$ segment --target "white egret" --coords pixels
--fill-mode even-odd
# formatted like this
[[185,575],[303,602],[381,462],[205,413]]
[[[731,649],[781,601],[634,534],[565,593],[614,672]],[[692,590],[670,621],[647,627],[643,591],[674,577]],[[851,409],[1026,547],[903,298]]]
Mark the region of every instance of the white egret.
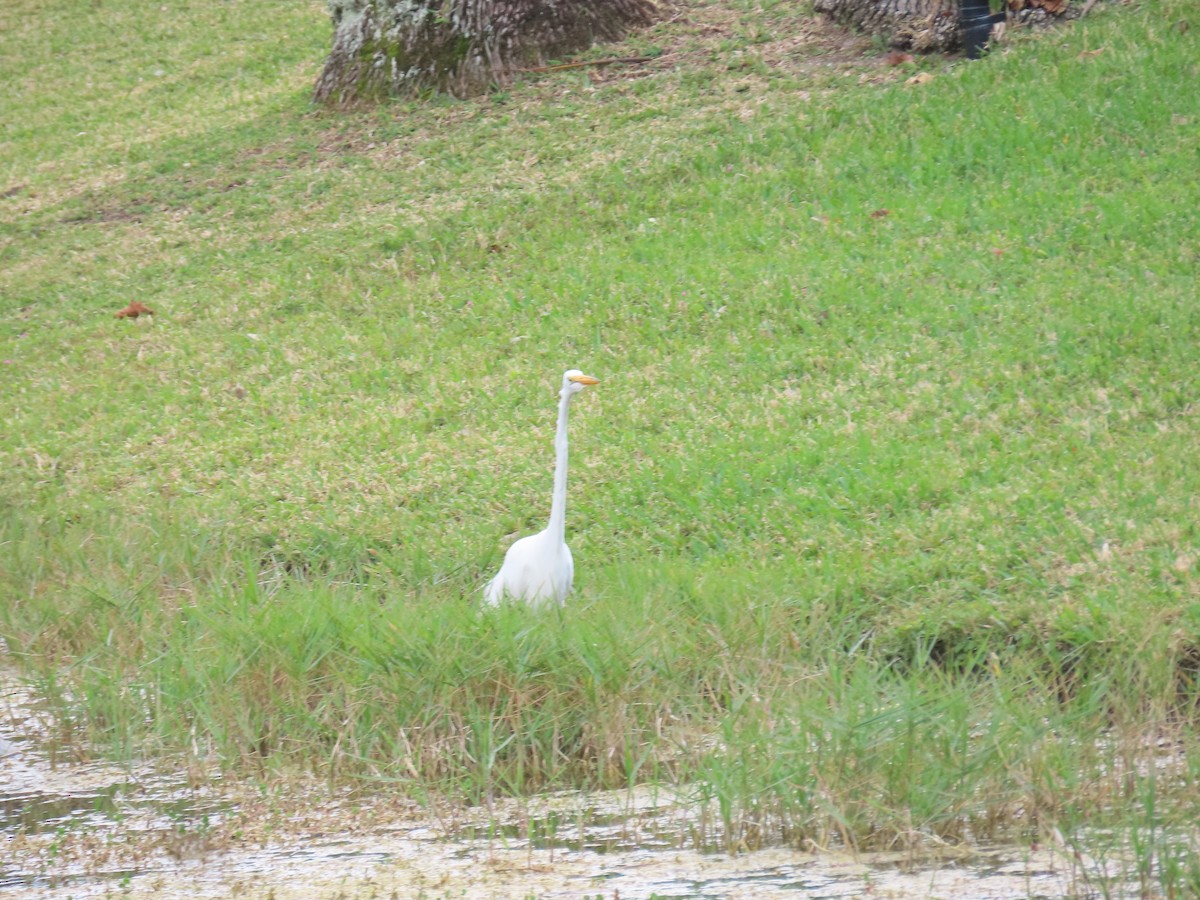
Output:
[[508,549],[499,572],[484,588],[484,601],[495,606],[507,597],[537,605],[552,602],[562,605],[571,588],[573,579],[573,559],[565,540],[565,526],[568,450],[567,427],[569,406],[572,398],[586,386],[598,384],[597,379],[572,368],[563,374],[555,442],[556,457],[552,503],[549,524],[542,532],[519,539]]

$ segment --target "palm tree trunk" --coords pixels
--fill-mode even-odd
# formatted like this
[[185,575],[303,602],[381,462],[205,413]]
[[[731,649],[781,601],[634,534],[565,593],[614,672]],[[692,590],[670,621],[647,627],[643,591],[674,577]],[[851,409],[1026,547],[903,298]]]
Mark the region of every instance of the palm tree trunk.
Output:
[[958,0],[814,0],[814,10],[855,29],[885,39],[890,46],[921,51],[948,50],[959,44]]
[[332,50],[314,90],[318,102],[340,105],[392,95],[416,95],[430,90],[464,96],[510,80],[515,69],[586,48],[594,42],[621,39],[629,28],[650,23],[657,12],[653,0],[328,0],[335,30]]

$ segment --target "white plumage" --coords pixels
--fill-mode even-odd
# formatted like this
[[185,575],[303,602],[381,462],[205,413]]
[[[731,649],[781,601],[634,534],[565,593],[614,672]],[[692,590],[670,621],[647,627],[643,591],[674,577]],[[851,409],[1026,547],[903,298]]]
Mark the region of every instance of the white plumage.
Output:
[[567,428],[569,406],[572,398],[586,386],[597,384],[598,380],[572,368],[563,374],[555,442],[556,458],[550,522],[542,532],[519,539],[508,549],[499,572],[484,588],[484,601],[491,605],[497,605],[506,598],[519,600],[535,605],[550,603],[563,604],[571,589],[573,578],[573,559],[565,540],[565,522],[568,451]]

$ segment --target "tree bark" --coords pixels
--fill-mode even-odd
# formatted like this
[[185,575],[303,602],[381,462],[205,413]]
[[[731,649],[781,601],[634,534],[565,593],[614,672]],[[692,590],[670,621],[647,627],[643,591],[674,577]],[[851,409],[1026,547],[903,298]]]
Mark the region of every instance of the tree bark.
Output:
[[430,90],[464,96],[510,80],[515,69],[586,48],[596,41],[618,40],[632,27],[651,23],[657,11],[653,0],[328,0],[335,31],[332,50],[314,90],[316,101],[338,105],[390,95],[417,95]]
[[814,11],[827,15],[839,23],[871,35],[883,37],[890,46],[921,51],[949,50],[959,45],[958,0],[814,0]]
[[[953,50],[962,46],[962,31],[959,13],[959,0],[814,0],[814,11],[828,16],[839,23],[885,40],[889,46],[923,52]],[[1045,25],[1078,17],[1081,8],[1070,0],[1007,0],[1004,6],[1009,23],[1024,25]],[[1004,19],[1000,13],[995,18]]]

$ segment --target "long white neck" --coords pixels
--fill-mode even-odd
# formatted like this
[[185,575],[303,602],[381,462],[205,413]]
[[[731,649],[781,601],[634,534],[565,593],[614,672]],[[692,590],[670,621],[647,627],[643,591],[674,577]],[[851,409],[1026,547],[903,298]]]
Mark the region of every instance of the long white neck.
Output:
[[560,545],[565,542],[565,524],[568,458],[568,439],[567,434],[568,412],[572,394],[565,387],[560,394],[560,400],[555,444],[556,456],[551,512],[547,530]]

